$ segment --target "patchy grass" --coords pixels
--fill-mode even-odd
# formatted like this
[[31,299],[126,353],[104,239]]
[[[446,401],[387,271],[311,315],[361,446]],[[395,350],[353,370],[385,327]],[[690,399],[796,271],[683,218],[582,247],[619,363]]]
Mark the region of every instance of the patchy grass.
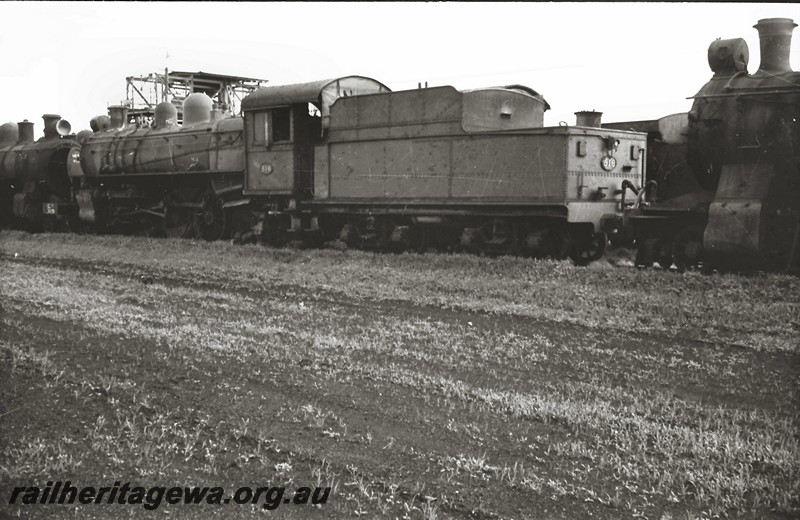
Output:
[[[3,233],[0,365],[0,484],[2,488],[56,478],[99,484],[124,478],[145,485],[319,485],[333,489],[330,502],[321,508],[283,507],[271,513],[281,518],[579,518],[778,518],[800,514],[800,448],[797,436],[797,279],[778,275],[743,277],[646,272],[600,264],[585,270],[563,263],[448,255],[376,255],[358,252],[276,250],[167,240]],[[255,513],[251,507],[203,508],[203,516],[236,518]],[[99,518],[119,516],[121,509],[99,506],[68,513]],[[25,517],[64,516],[65,511],[19,507],[9,513]],[[197,509],[170,507],[170,516],[196,518]],[[145,516],[146,511],[125,507],[122,515]]]
[[[15,254],[41,261],[52,259],[78,261],[97,271],[125,270],[127,275],[152,279],[186,276],[198,281],[225,280],[225,287],[265,291],[279,283],[296,287],[300,298],[333,298],[344,297],[393,301],[516,315],[612,330],[655,332],[705,341],[731,343],[761,350],[798,350],[800,344],[795,338],[800,330],[800,278],[778,274],[758,274],[745,277],[729,274],[706,276],[696,273],[678,274],[664,271],[614,267],[601,261],[582,269],[567,262],[541,261],[519,258],[483,258],[470,255],[389,255],[355,251],[270,249],[254,245],[232,247],[228,244],[115,236],[32,235],[16,232],[1,232],[2,253],[10,259]],[[125,258],[119,258],[120,249],[125,250]]]

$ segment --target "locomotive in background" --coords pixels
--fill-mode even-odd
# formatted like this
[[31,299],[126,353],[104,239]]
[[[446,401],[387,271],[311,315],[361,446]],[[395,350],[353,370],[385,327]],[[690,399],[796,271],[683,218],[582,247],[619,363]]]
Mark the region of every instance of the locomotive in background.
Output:
[[789,61],[792,31],[796,26],[790,18],[761,19],[755,26],[760,35],[761,65],[754,74],[747,74],[749,52],[746,42],[741,38],[713,41],[708,50],[708,62],[714,76],[696,93],[690,113],[668,116],[660,120],[608,124],[607,128],[625,128],[648,132],[648,204],[639,204],[625,217],[637,242],[637,265],[648,266],[656,262],[666,269],[675,263],[679,270],[695,267],[743,270],[800,270],[800,73],[790,70]]
[[44,136],[34,142],[34,124],[26,120],[17,124],[7,123],[0,126],[0,225],[17,227],[31,231],[49,229],[54,221],[46,216],[56,214],[59,206],[67,208],[72,206],[73,182],[68,170],[69,156],[78,144],[74,135],[70,135],[71,129],[70,123],[54,114],[45,114],[44,118]]

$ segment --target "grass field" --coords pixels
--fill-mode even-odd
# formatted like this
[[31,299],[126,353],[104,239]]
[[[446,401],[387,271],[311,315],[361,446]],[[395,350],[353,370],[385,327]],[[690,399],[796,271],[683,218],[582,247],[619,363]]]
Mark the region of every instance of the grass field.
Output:
[[[583,269],[566,263],[457,255],[394,255],[332,250],[303,251],[174,240],[2,232],[0,238],[2,313],[0,320],[0,508],[14,518],[115,518],[165,516],[176,518],[248,518],[259,515],[281,518],[654,518],[797,518],[800,513],[800,438],[798,434],[798,383],[800,379],[800,278],[781,275],[699,275],[616,267],[602,261]],[[161,505],[155,512],[136,505],[8,505],[10,492],[15,486],[43,485],[50,479],[100,486],[120,481],[143,486],[318,486],[332,489],[326,505],[284,505],[270,512],[257,505]]]

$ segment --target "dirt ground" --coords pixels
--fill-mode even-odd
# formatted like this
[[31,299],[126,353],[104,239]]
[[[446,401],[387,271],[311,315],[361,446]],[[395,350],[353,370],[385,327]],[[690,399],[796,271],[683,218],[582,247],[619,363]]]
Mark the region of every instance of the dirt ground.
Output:
[[[623,326],[573,294],[575,319],[557,319],[535,309],[537,296],[508,309],[460,304],[495,300],[505,287],[492,260],[454,257],[437,277],[475,276],[487,281],[467,297],[421,284],[386,295],[386,281],[424,266],[425,256],[355,254],[350,260],[333,251],[276,253],[256,248],[190,247],[183,241],[6,234],[0,235],[0,518],[144,518],[425,518],[502,519],[645,518],[799,518],[800,464],[797,397],[800,357],[790,340],[800,325],[795,281],[789,277],[764,278],[752,296],[798,317],[753,342],[753,326],[738,341],[736,328],[709,323],[708,328]],[[128,482],[133,486],[223,486],[227,495],[240,486],[322,487],[332,491],[325,505],[284,504],[271,512],[258,504],[164,504],[152,511],[135,504],[9,504],[13,488],[59,480],[96,487]],[[733,309],[750,279],[664,273],[666,284],[720,284],[717,305]],[[578,276],[620,278],[643,276],[633,268],[607,267]],[[539,285],[557,277],[560,264],[531,262]],[[163,262],[170,255],[185,255],[186,263]],[[358,264],[357,276],[339,265]],[[658,298],[657,282],[649,290]]]

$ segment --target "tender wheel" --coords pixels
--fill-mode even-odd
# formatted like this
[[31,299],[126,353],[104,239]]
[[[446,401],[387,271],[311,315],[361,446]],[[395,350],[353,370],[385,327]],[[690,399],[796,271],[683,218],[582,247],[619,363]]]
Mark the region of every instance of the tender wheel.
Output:
[[423,227],[418,227],[412,226],[411,229],[409,245],[408,249],[419,254],[425,253],[428,249],[431,242],[429,238],[428,230]]
[[216,195],[213,191],[207,191],[202,198],[200,211],[194,216],[194,229],[197,236],[207,241],[213,241],[218,240],[224,237],[226,230],[226,216],[222,201]]
[[592,233],[589,237],[574,244],[570,252],[570,257],[576,265],[584,266],[601,258],[605,251],[609,237],[604,233]]
[[346,248],[357,248],[361,242],[361,235],[356,225],[348,223],[342,227],[339,234],[338,241]]
[[261,240],[263,243],[273,247],[283,247],[288,241],[286,230],[288,226],[288,223],[284,222],[280,215],[266,215],[263,221]]
[[568,230],[562,227],[553,227],[547,231],[545,239],[545,246],[547,253],[547,255],[556,260],[565,260],[569,255],[571,247],[571,240]]
[[657,255],[657,260],[662,269],[669,270],[673,263],[672,242],[668,237],[664,239],[660,239],[656,244],[656,248],[655,252]]
[[699,266],[702,259],[703,251],[703,242],[704,228],[701,226],[690,226],[680,231],[675,237],[672,244],[672,255],[679,272],[683,272],[687,269],[695,268]]

